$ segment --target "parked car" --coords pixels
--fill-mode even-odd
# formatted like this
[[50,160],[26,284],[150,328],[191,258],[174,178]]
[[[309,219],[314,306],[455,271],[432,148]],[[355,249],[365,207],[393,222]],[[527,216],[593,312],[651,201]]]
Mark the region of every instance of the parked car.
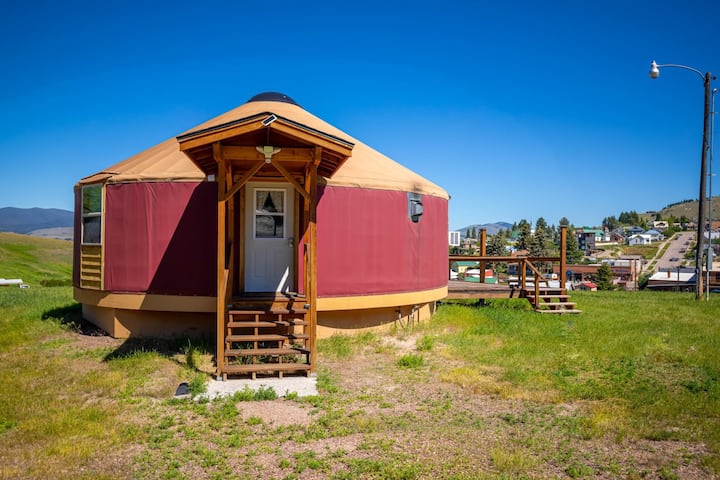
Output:
[[668,261],[672,262],[676,262],[679,261],[679,258],[677,257],[673,257]]

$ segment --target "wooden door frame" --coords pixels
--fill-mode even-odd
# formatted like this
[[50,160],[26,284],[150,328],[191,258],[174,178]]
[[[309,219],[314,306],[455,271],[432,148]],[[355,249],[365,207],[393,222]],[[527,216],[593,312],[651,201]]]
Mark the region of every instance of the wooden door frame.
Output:
[[[213,146],[213,155],[218,165],[217,248],[216,349],[217,377],[221,378],[224,370],[225,350],[225,327],[227,316],[227,309],[234,287],[244,290],[245,248],[244,241],[247,207],[244,191],[250,181],[266,182],[268,178],[254,178],[259,169],[254,166],[243,174],[237,182],[233,182],[233,164],[224,157],[222,145],[217,141]],[[313,150],[312,161],[305,167],[303,184],[293,178],[285,168],[278,162],[271,163],[284,179],[292,186],[296,196],[294,210],[299,213],[299,199],[303,200],[302,220],[296,215],[293,230],[300,229],[294,238],[293,253],[296,284],[304,283],[308,318],[309,347],[311,362],[311,372],[316,372],[317,343],[316,339],[317,321],[317,254],[316,250],[317,232],[316,217],[317,201],[318,168],[322,158],[322,147],[316,146]],[[300,231],[305,247],[303,253],[303,279],[298,274],[298,246],[300,242]],[[240,209],[235,209],[236,197],[239,192]]]

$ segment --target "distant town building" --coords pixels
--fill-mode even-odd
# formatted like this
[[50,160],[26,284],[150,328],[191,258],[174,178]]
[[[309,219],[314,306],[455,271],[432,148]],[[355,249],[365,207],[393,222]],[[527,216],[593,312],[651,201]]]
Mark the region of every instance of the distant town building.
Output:
[[660,232],[664,232],[668,230],[669,226],[668,222],[666,221],[653,221],[652,224],[653,229],[658,231]]
[[652,239],[650,235],[642,234],[637,234],[629,237],[628,242],[629,246],[645,245],[649,245],[652,243]]

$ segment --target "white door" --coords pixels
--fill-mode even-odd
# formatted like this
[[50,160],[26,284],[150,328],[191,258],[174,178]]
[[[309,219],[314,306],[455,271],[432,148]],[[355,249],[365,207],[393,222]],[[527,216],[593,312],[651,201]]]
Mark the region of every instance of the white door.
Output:
[[245,264],[245,292],[282,292],[293,291],[294,287],[293,256],[294,198],[292,185],[279,183],[248,183],[246,187]]

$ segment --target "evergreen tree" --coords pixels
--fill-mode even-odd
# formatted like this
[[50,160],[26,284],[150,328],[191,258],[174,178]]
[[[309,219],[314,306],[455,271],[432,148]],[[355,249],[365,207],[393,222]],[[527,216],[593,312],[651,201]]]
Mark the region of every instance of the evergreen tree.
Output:
[[620,222],[618,220],[615,216],[609,216],[611,217],[606,217],[603,219],[602,226],[607,229],[611,231],[614,230],[620,226]]
[[570,224],[569,219],[568,221],[567,217],[562,217],[559,221],[559,225],[562,226],[569,226]]
[[489,236],[486,248],[486,252],[488,256],[505,256],[507,253],[505,248],[507,243],[506,238],[502,230],[500,230],[494,235]]
[[618,218],[619,223],[623,225],[634,226],[645,226],[645,222],[636,211],[631,211],[629,212],[621,212]]
[[532,256],[547,256],[547,245],[548,239],[546,230],[543,228],[542,224],[538,224],[536,228],[535,234],[531,237],[529,245],[529,251]]
[[518,236],[516,241],[516,245],[517,249],[522,250],[528,250],[532,239],[531,228],[530,224],[523,218],[518,225]]
[[597,274],[597,286],[598,290],[613,290],[614,288],[612,281],[612,272],[610,267],[607,263],[603,263],[598,269]]
[[470,238],[476,239],[477,237],[477,232],[475,227],[473,227],[472,232],[472,237]]

